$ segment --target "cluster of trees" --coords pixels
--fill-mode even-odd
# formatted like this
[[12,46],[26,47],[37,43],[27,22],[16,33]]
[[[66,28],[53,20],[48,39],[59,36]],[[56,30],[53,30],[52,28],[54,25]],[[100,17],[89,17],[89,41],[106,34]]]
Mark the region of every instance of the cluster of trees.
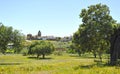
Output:
[[7,49],[10,49],[8,48],[10,43],[12,47],[11,51],[12,49],[14,52],[15,53],[20,53],[20,51],[23,55],[32,54],[32,55],[34,54],[38,55],[37,56],[38,59],[40,55],[44,56],[42,57],[45,58],[45,55],[51,54],[54,50],[55,48],[52,43],[45,41],[39,41],[31,42],[25,41],[24,35],[17,30],[16,30],[11,27],[5,26],[1,23],[0,24],[0,52],[4,54],[5,54]]
[[22,46],[22,42],[24,39],[23,33],[22,35],[18,30],[15,30],[11,27],[4,26],[1,22],[0,24],[0,52],[4,54],[5,54],[6,51],[9,43],[12,43],[13,45],[14,52],[16,52],[16,53],[20,52],[20,51],[22,47],[21,44]]
[[54,47],[52,43],[45,41],[41,41],[29,42],[25,41],[24,35],[17,30],[15,30],[11,27],[5,26],[1,23],[0,24],[0,52],[4,54],[5,54],[7,49],[8,49],[9,46],[7,45],[12,44],[12,51],[13,49],[14,53],[18,53],[21,52],[22,49],[22,53],[25,55],[30,54],[36,54],[37,56],[38,59],[40,55],[44,56],[42,57],[45,58],[45,55],[51,54],[54,50]]
[[73,41],[74,45],[78,46],[79,48],[79,52],[83,52],[81,53],[88,52],[92,52],[94,55],[95,58],[97,54],[101,60],[102,62],[102,54],[107,51],[109,51],[110,47],[110,43],[111,35],[114,34],[114,30],[116,26],[117,28],[117,24],[116,22],[112,17],[111,15],[110,17],[110,11],[108,6],[100,4],[95,4],[97,5],[92,5],[90,6],[86,9],[82,9],[81,13],[80,14],[80,18],[82,18],[82,23],[79,27],[77,31],[74,33],[73,37]]
[[[110,11],[108,6],[107,5],[97,4],[96,5],[92,5],[90,6],[86,9],[82,9],[81,13],[80,14],[80,18],[82,18],[82,22],[79,27],[77,31],[74,33],[72,42],[74,43],[71,46],[70,44],[70,48],[75,49],[79,53],[77,54],[81,55],[81,53],[90,52],[92,52],[95,58],[96,58],[97,54],[102,62],[102,54],[109,51],[111,55],[111,62],[115,61],[116,63],[117,58],[120,58],[120,55],[117,55],[120,53],[119,49],[120,41],[119,43],[120,37],[120,28],[119,26],[120,24],[116,23],[116,22],[112,17],[110,14]],[[29,54],[36,54],[38,59],[41,54],[45,59],[45,55],[50,54],[54,51],[55,48],[52,43],[45,41],[38,41],[34,42],[31,44],[22,43],[24,39],[23,33],[22,35],[18,30],[15,30],[11,27],[4,26],[1,22],[0,25],[0,53],[1,51],[4,55],[5,53],[9,43],[13,43],[13,47],[15,52],[20,52],[20,51],[22,48],[22,44],[24,44],[24,46],[29,46],[28,53]],[[61,48],[61,44],[59,44],[59,48]],[[110,47],[111,47],[111,51],[110,51]],[[118,53],[115,52],[119,51]],[[57,39],[60,40],[60,38]],[[112,40],[111,38],[112,36]]]

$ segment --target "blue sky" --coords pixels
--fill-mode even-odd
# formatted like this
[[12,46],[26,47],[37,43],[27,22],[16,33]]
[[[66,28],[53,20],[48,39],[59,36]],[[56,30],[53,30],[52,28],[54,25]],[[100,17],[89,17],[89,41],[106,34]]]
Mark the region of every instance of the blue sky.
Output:
[[78,28],[81,23],[81,18],[80,20],[79,15],[81,11],[81,9],[86,8],[91,5],[100,3],[105,4],[110,8],[111,13],[110,13],[113,18],[119,22],[120,22],[120,11],[119,9],[120,5],[120,1],[118,0],[0,0],[0,22],[7,26],[11,26],[15,29],[17,29],[19,30],[26,35],[26,34],[30,33],[34,35],[36,35],[39,30],[41,30],[42,34],[42,36],[50,35],[57,36],[61,36],[61,37],[65,36],[69,36],[73,34]]

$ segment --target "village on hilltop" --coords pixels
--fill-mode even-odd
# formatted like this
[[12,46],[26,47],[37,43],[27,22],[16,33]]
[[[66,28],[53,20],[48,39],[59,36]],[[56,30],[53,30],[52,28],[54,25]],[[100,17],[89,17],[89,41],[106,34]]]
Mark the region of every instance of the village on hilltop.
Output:
[[41,31],[39,30],[37,35],[27,34],[27,40],[48,40],[61,41],[65,42],[70,41],[72,40],[72,36],[61,37],[49,36],[42,36]]

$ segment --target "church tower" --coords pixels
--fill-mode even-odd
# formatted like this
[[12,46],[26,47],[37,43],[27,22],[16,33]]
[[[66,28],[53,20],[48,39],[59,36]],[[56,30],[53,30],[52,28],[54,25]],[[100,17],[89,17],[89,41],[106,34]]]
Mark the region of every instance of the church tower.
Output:
[[38,36],[41,37],[41,31],[39,30],[38,32]]

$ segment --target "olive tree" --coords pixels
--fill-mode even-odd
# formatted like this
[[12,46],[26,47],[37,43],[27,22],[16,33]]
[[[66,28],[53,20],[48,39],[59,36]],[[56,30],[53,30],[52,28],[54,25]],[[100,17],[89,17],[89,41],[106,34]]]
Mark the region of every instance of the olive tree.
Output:
[[96,57],[97,52],[98,54],[100,59],[102,60],[102,56],[101,58],[103,52],[110,47],[110,42],[109,42],[111,35],[113,32],[113,26],[112,26],[115,22],[115,21],[112,17],[111,15],[110,17],[110,11],[108,6],[107,5],[97,4],[96,5],[92,5],[90,6],[86,9],[82,9],[81,13],[80,14],[80,18],[82,18],[82,23],[79,28],[77,32],[74,34],[73,38],[73,42],[79,44],[82,48],[83,49],[87,50],[85,51],[89,51],[93,52],[93,53],[95,56]]
[[38,59],[41,54],[44,60],[45,56],[45,55],[51,54],[54,50],[54,47],[52,43],[45,41],[35,41],[37,42],[33,42],[30,46],[28,53],[31,54],[36,54]]

